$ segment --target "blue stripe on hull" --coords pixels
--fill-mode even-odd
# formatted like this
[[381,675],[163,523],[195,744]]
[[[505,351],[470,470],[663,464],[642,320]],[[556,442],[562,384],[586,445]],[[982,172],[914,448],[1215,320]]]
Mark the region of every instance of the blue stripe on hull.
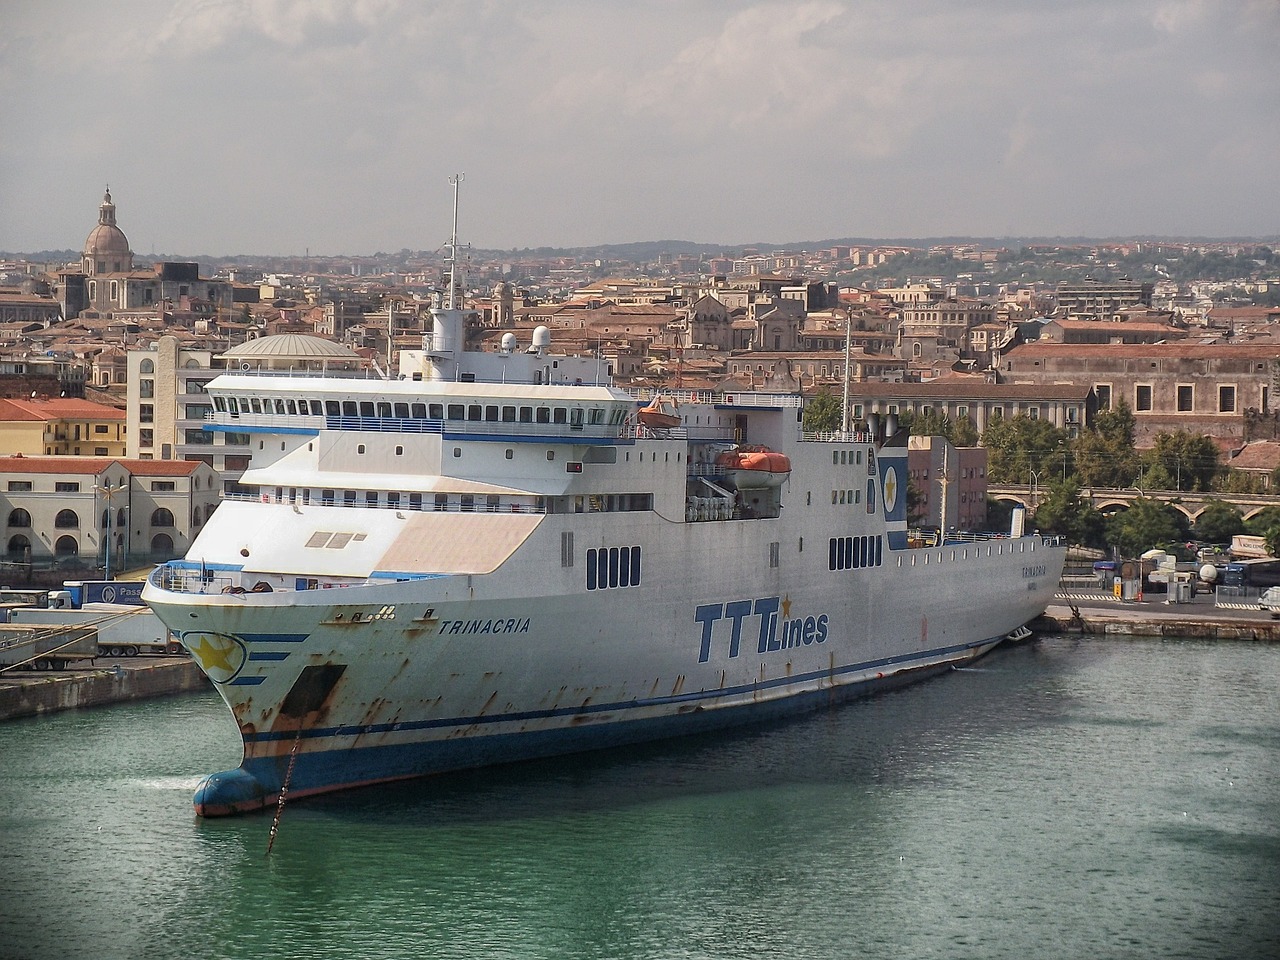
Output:
[[[904,669],[886,676],[763,702],[712,710],[689,704],[676,714],[655,718],[569,726],[550,730],[476,736],[367,747],[356,745],[297,753],[289,789],[289,797],[313,795],[365,785],[445,772],[615,747],[763,722],[803,713],[933,676],[968,658]],[[201,783],[194,799],[197,812],[206,817],[248,812],[274,803],[290,762],[290,751],[270,757],[247,758],[238,770],[212,775]],[[974,658],[996,639],[969,646]],[[272,739],[292,741],[298,734],[282,733]]]

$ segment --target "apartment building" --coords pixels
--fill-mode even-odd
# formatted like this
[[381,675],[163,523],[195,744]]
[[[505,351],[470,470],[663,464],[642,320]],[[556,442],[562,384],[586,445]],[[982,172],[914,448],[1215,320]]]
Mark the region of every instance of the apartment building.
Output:
[[0,455],[24,455],[121,457],[126,455],[126,412],[118,408],[77,398],[55,397],[48,398],[0,399]]
[[908,476],[919,498],[917,506],[921,524],[945,530],[983,530],[987,524],[987,450],[981,447],[957,447],[941,436],[911,436],[908,440]]

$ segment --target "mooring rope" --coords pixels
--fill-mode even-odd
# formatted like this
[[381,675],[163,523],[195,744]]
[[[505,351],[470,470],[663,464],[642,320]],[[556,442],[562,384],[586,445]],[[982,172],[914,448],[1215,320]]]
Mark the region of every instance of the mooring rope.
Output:
[[266,856],[270,855],[276,838],[295,764],[300,743],[302,730],[300,725],[291,750],[290,758],[283,783],[279,793],[277,807],[270,830],[268,847]]

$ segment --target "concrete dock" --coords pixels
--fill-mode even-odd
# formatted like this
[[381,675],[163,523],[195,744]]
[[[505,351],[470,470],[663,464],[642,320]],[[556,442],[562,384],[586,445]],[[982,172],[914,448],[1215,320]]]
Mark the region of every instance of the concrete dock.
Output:
[[210,688],[209,682],[189,655],[143,656],[127,658],[98,658],[63,670],[41,671],[10,670],[0,675],[0,720],[37,715],[53,712],[170,695]]
[[1121,601],[1105,590],[1087,590],[1074,587],[1058,593],[1043,615],[1031,623],[1031,628],[1038,633],[1083,633],[1113,636],[1158,636],[1269,641],[1280,641],[1280,622],[1258,607],[1256,599],[1219,599],[1211,592],[1198,594],[1189,602],[1169,604],[1163,594],[1148,594],[1138,601]]

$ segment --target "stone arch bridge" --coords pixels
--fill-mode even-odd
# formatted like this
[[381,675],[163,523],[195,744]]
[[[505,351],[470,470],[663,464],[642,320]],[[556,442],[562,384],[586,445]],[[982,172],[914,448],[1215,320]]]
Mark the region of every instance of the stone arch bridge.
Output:
[[[1181,512],[1193,523],[1211,500],[1219,500],[1237,506],[1246,521],[1267,507],[1280,506],[1280,496],[1272,495],[1225,493],[1208,493],[1158,490],[1144,491],[1134,487],[1122,489],[1082,487],[1080,496],[1089,502],[1094,508],[1104,512],[1127,508],[1135,500],[1141,498],[1153,499],[1168,503]],[[1047,487],[1039,485],[993,484],[988,486],[988,496],[997,500],[1017,503],[1033,511],[1049,494]]]

